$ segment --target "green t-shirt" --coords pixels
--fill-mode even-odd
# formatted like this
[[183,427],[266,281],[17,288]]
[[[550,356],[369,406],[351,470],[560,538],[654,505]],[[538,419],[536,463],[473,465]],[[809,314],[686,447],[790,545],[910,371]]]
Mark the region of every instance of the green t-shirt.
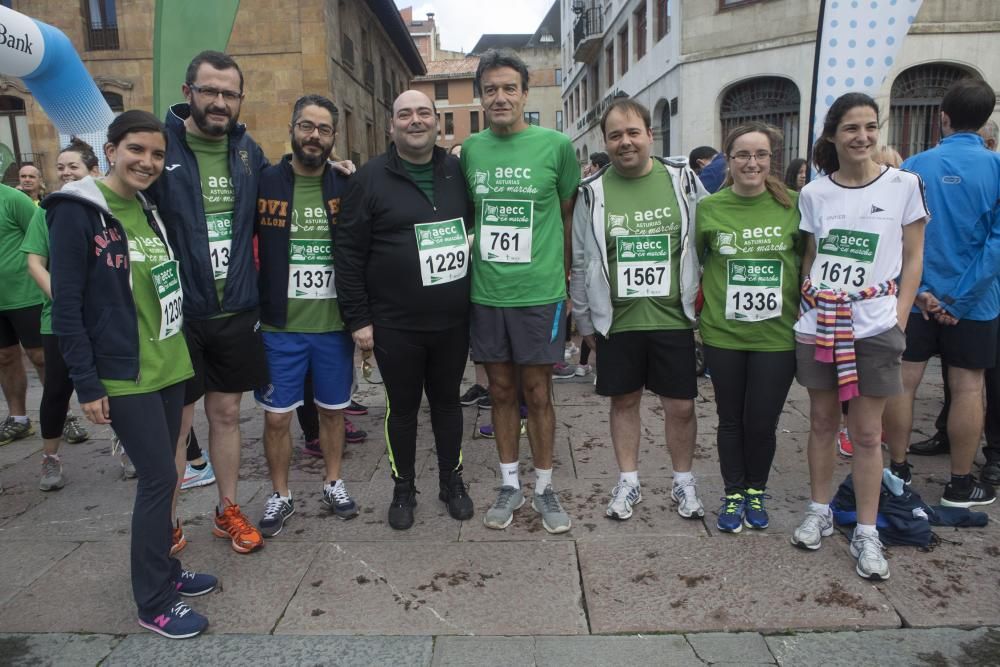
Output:
[[704,304],[700,319],[700,331],[706,344],[724,349],[766,351],[790,351],[795,345],[793,329],[799,305],[799,279],[804,236],[799,232],[799,212],[796,202],[798,194],[790,191],[791,207],[786,209],[767,192],[751,197],[741,197],[726,188],[701,201],[698,206],[696,244],[704,269],[702,281]]
[[608,334],[631,331],[691,329],[693,325],[684,313],[680,296],[679,269],[682,246],[681,217],[675,193],[664,165],[655,160],[649,174],[636,178],[625,178],[613,169],[608,169],[602,177],[605,199],[605,222],[609,277],[614,318]]
[[432,204],[435,204],[434,189],[434,168],[433,161],[423,164],[415,164],[400,158],[406,170],[418,187],[427,197]]
[[[46,258],[46,267],[49,254],[49,232],[45,217],[45,209],[37,207],[21,246],[21,251],[26,254],[33,254]],[[41,313],[41,319],[40,334],[52,334],[51,313],[51,301],[42,291],[43,305]]]
[[334,281],[333,248],[322,190],[322,176],[310,177],[295,175],[294,180],[292,221],[290,233],[287,319],[284,329],[262,325],[263,331],[307,333],[324,333],[343,330],[344,326],[337,302]]
[[38,210],[31,198],[16,189],[0,184],[0,286],[0,311],[25,308],[43,303],[44,295],[27,272],[26,256],[21,250],[21,245],[32,219]]
[[228,274],[229,258],[232,236],[233,213],[235,202],[235,197],[228,160],[229,147],[228,139],[221,141],[209,141],[187,132],[186,142],[196,157],[200,178],[209,244],[209,253],[214,275],[219,303],[222,303],[226,278]]
[[[123,199],[99,180],[97,185],[105,198],[112,215],[123,224],[129,247],[129,260],[132,291],[138,322],[140,370],[138,381],[101,379],[109,396],[131,395],[156,391],[193,377],[194,373],[184,336],[181,332],[180,303],[170,299],[175,292],[166,295],[163,287],[181,287],[177,261],[170,259],[165,245],[150,227],[138,201]],[[169,310],[167,322],[163,321],[164,309]]]
[[496,307],[517,307],[549,304],[565,299],[564,232],[560,203],[571,200],[580,181],[579,167],[569,138],[558,132],[533,125],[511,136],[498,136],[488,129],[469,138],[463,145],[461,163],[475,208],[476,247],[472,253],[471,302]]

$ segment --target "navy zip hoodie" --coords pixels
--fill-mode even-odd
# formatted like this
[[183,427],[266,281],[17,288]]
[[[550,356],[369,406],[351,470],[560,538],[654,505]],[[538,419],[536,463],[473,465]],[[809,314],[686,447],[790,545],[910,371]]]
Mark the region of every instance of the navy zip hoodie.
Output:
[[187,144],[184,121],[190,114],[189,104],[178,104],[171,107],[165,120],[168,137],[164,171],[160,177],[147,191],[148,198],[155,202],[164,221],[169,239],[180,259],[182,286],[184,293],[184,317],[192,321],[209,319],[223,313],[233,313],[255,309],[258,304],[257,277],[254,263],[252,242],[258,180],[268,163],[261,149],[248,133],[244,124],[236,123],[229,135],[229,165],[235,196],[230,257],[222,304],[218,299],[210,256],[200,176],[196,157]]
[[[121,222],[112,215],[103,195],[91,176],[68,184],[45,199],[46,219],[50,234],[50,262],[53,330],[81,403],[94,401],[108,395],[100,378],[112,380],[138,380],[140,372],[138,320],[131,285],[128,242]],[[156,211],[140,193],[139,198],[151,228],[164,243],[170,256],[174,256]]]

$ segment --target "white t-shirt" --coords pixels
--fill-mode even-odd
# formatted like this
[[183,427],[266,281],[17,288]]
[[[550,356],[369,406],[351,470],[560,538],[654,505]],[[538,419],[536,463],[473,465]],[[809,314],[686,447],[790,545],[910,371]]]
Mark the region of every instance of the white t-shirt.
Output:
[[[825,176],[807,184],[800,193],[799,204],[801,216],[800,229],[814,235],[818,254],[810,270],[810,281],[819,289],[837,288],[846,292],[855,292],[891,279],[899,279],[902,267],[902,226],[930,216],[924,200],[922,182],[916,174],[888,166],[878,178],[864,186],[844,187]],[[860,339],[879,335],[897,324],[895,295],[853,302],[853,325],[855,338]],[[813,309],[800,318],[794,328],[798,334],[815,336],[817,311]]]

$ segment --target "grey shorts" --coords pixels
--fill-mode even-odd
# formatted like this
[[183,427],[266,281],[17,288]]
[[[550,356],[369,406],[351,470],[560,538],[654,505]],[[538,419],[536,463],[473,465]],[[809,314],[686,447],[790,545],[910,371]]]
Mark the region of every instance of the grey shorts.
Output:
[[566,315],[564,301],[538,306],[514,307],[494,307],[472,303],[471,316],[471,350],[473,360],[478,363],[497,363],[512,362],[519,365],[542,365],[553,364],[564,360]]
[[[855,347],[858,377],[858,388],[861,395],[873,397],[886,397],[902,393],[901,363],[903,351],[906,347],[906,335],[897,325],[876,336],[855,340]],[[796,378],[799,383],[808,389],[837,390],[837,376],[835,364],[817,362],[814,357],[816,345],[796,342]]]

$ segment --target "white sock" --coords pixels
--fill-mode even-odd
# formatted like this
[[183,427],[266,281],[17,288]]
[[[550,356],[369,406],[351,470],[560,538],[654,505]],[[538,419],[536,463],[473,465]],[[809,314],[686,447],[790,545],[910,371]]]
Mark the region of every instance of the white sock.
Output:
[[677,486],[689,484],[694,482],[694,477],[692,472],[679,472],[673,471],[673,485]]
[[868,535],[877,537],[878,533],[877,529],[875,525],[860,524],[857,524],[854,532],[855,536]]
[[17,423],[24,424],[28,424],[30,419],[26,416],[15,416],[11,415],[12,419]]
[[629,472],[620,472],[619,483],[624,483],[634,487],[639,485],[638,475],[638,471],[633,471]]
[[518,470],[519,462],[514,462],[512,463],[500,463],[501,477],[502,486],[509,486],[519,490],[520,486]]
[[275,490],[274,493],[277,494],[280,499],[287,502],[287,501],[291,501],[292,497],[291,491],[289,489],[287,496],[284,496]]
[[810,501],[808,510],[813,513],[818,514],[825,516],[829,516],[831,514],[831,510],[829,504],[819,503],[814,501]]
[[534,493],[541,495],[552,482],[552,469],[545,470],[536,468],[535,470],[536,474],[536,481],[534,489]]

